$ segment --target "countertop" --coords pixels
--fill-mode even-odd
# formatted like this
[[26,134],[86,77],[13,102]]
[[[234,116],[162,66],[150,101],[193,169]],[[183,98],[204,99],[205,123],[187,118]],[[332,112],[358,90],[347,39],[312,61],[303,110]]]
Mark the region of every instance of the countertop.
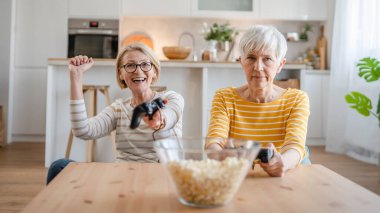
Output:
[[[160,60],[162,68],[163,67],[180,67],[201,68],[205,68],[209,67],[216,68],[235,68],[240,67],[239,63],[237,62],[218,62],[200,61],[178,60]],[[295,70],[308,69],[312,69],[311,67],[305,64],[287,63],[284,67],[283,69]],[[113,59],[94,59],[96,65],[101,66],[114,66],[117,60]],[[48,61],[48,65],[67,65],[67,58],[49,58]]]

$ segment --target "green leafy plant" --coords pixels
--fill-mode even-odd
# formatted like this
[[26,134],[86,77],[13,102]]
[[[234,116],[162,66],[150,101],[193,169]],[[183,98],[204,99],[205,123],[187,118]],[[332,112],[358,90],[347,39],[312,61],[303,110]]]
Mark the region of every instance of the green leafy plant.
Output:
[[308,32],[312,32],[312,25],[311,25],[307,23],[302,27],[302,29],[300,35],[300,39],[306,41],[308,40]]
[[367,82],[372,82],[378,80],[380,77],[380,65],[379,67],[380,62],[374,58],[363,58],[359,64],[357,65],[359,68],[359,76],[364,78]]
[[[371,115],[375,116],[379,122],[379,128],[380,126],[380,93],[379,95],[379,99],[377,103],[377,107],[376,112],[370,111],[373,109],[372,105],[372,101],[368,97],[361,93],[356,91],[352,91],[352,92],[346,95],[345,98],[346,102],[351,105],[349,106],[362,115],[367,117]],[[380,79],[380,62],[375,58],[371,58],[367,57],[360,60],[356,67],[359,67],[359,71],[358,75],[366,80],[366,82],[372,82],[376,81]]]
[[229,23],[222,24],[220,25],[216,23],[215,23],[209,28],[207,27],[207,23],[204,23],[204,36],[205,40],[209,41],[210,40],[214,40],[222,42],[225,41],[232,41],[234,37],[235,36],[239,33],[236,31],[231,27],[230,27]]

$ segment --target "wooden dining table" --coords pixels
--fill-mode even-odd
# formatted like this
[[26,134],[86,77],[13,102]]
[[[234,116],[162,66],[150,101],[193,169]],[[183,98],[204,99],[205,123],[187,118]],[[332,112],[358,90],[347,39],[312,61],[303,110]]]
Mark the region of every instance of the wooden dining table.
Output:
[[215,208],[196,208],[183,205],[178,201],[178,196],[175,188],[163,165],[152,163],[71,163],[26,206],[23,212],[68,212],[72,213],[79,212],[173,212],[266,212],[309,212],[361,212],[365,213],[380,212],[380,197],[374,193],[349,180],[321,165],[300,166],[295,169],[288,171],[284,177],[270,177],[257,165],[254,170],[250,171],[242,183],[233,200],[229,203],[223,206]]

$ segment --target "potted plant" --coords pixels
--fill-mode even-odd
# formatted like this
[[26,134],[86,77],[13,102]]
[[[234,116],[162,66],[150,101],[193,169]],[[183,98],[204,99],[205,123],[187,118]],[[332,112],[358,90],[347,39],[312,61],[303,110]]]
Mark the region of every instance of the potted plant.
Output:
[[215,49],[219,52],[223,52],[227,53],[229,51],[230,47],[230,42],[232,42],[234,38],[238,33],[238,32],[231,27],[228,23],[221,24],[215,23],[208,28],[208,27],[207,23],[204,23],[204,30],[203,28],[204,39],[209,42],[209,48],[212,52],[214,48]]
[[[352,104],[349,106],[354,109],[362,115],[367,117],[371,115],[377,118],[379,122],[379,128],[380,126],[380,93],[379,95],[379,99],[377,102],[377,107],[376,112],[372,111],[372,101],[368,97],[361,93],[356,91],[352,91],[352,92],[346,95],[345,99],[348,104]],[[375,58],[366,57],[360,60],[360,61],[357,65],[359,68],[359,74],[358,72],[359,77],[363,77],[367,82],[372,82],[376,81],[380,79],[380,62]]]
[[307,41],[308,41],[308,32],[312,32],[312,26],[310,24],[306,23],[302,28],[302,30],[300,34],[300,40]]
[[234,36],[238,34],[237,30],[236,32],[232,27],[230,27],[229,23],[222,24],[220,25],[216,23],[214,23],[211,27],[207,29],[207,25],[207,23],[204,23],[204,26],[206,29],[204,32],[204,36],[205,40],[209,41],[210,40],[215,40],[219,42],[229,41],[230,42],[233,40]]

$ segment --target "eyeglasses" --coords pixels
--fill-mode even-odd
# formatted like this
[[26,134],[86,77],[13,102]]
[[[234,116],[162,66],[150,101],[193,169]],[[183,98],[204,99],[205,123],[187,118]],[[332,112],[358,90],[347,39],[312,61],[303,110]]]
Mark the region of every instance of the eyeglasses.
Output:
[[150,62],[143,62],[139,64],[127,64],[120,66],[123,67],[126,72],[131,73],[135,72],[137,69],[137,67],[140,67],[141,70],[145,72],[149,72],[152,68],[152,63]]

